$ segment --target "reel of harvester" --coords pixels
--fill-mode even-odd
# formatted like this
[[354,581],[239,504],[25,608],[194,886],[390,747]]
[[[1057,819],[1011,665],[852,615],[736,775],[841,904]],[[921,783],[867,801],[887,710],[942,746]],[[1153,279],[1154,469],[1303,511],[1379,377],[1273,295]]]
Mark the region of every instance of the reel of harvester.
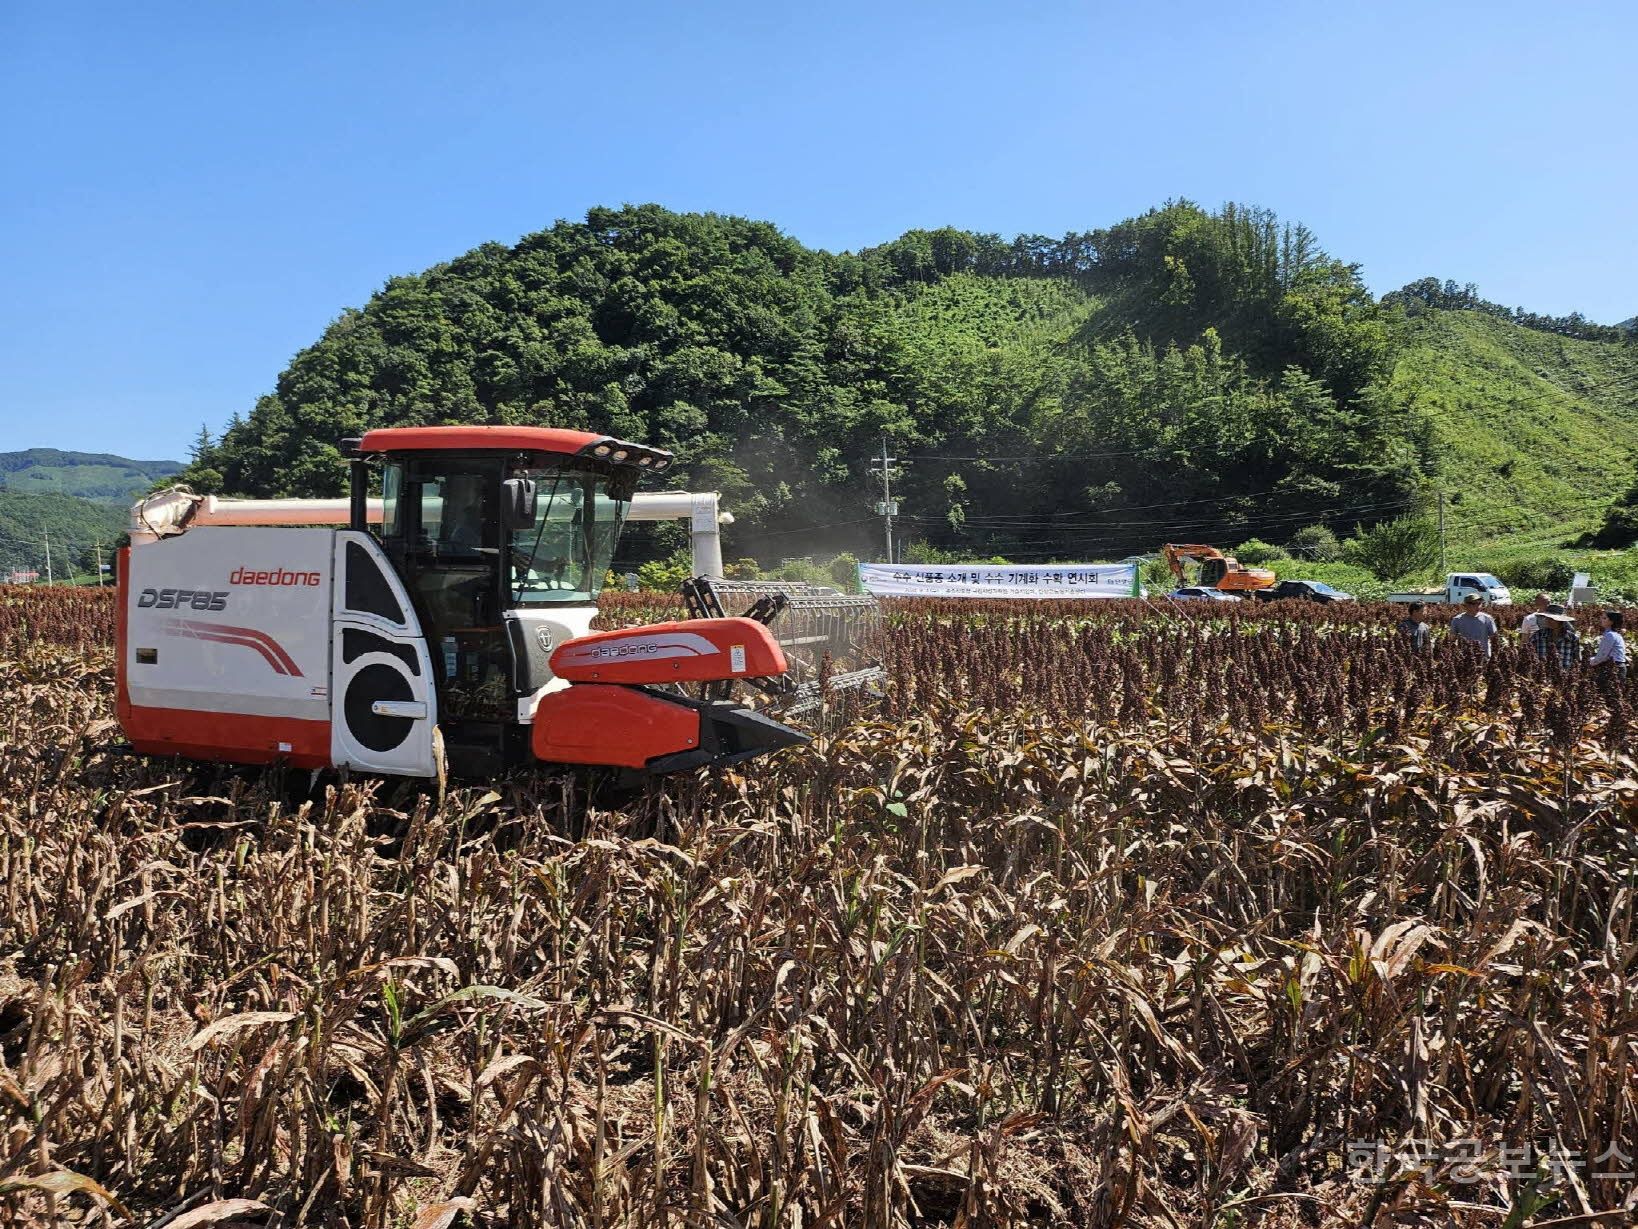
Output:
[[[798,718],[821,712],[837,693],[879,694],[886,675],[879,661],[881,610],[874,596],[845,594],[831,588],[800,582],[740,581],[698,576],[684,583],[682,591],[690,620],[742,616],[766,626],[783,651],[789,668],[785,675],[740,679],[766,697],[766,707],[785,719]],[[711,699],[729,699],[733,681],[708,683]]]

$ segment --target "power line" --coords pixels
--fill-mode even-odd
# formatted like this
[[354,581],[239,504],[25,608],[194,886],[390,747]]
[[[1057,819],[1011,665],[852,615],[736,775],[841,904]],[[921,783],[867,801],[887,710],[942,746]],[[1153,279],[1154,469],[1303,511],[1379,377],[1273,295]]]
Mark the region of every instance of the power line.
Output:
[[[1239,529],[1402,511],[1415,507],[1421,498],[1414,495],[1398,500],[1237,517],[1202,512],[1200,516],[1107,521],[1076,525],[1066,518],[1099,516],[1095,509],[1069,513],[1050,518],[1000,515],[968,517],[963,524],[995,533],[998,539],[989,545],[1014,557],[1062,553],[1062,549],[1087,549],[1130,542],[1142,530],[1169,531],[1217,527]],[[1124,506],[1110,511],[1122,513],[1164,508],[1185,508],[1195,505],[1214,505],[1281,493],[1271,490],[1227,496],[1196,498],[1145,505]],[[876,517],[868,516],[774,530],[747,530],[756,538],[813,533],[871,523]],[[895,512],[895,519],[923,525],[947,525],[947,518]],[[1602,499],[1558,508],[1560,514],[1609,507],[1610,500]],[[1057,543],[1059,548],[1018,551],[1007,548],[1006,538],[1010,536],[1021,545],[1040,546],[1044,543]],[[1029,530],[1052,530],[1052,534],[1015,537]]]
[[[1242,517],[1224,515],[1183,518],[1156,518],[1102,522],[1084,525],[1068,524],[1061,520],[1002,516],[965,518],[964,524],[999,530],[1040,528],[1072,533],[1095,532],[1108,529],[1157,529],[1223,525],[1233,527],[1365,514],[1414,507],[1415,500],[1401,500],[1350,506],[1328,510],[1312,509],[1282,513],[1271,513]],[[944,523],[944,518],[906,515],[902,518],[927,523]]]
[[[1197,504],[1218,504],[1261,499],[1273,496],[1289,496],[1300,497],[1300,493],[1277,486],[1266,489],[1219,496],[1201,497],[1167,501],[1148,505],[1125,505],[1113,511],[1126,512],[1181,507]],[[1062,517],[1098,516],[1102,514],[1098,509],[1061,513]],[[971,519],[993,519],[980,517]],[[1406,501],[1413,502],[1414,496]]]
[[[1146,530],[1160,536],[1183,530],[1220,526],[1222,521],[1157,521],[1075,527],[1046,525],[1040,527],[1057,529],[1056,533],[1044,536],[1045,541],[1084,548],[1100,545],[1127,543],[1140,536],[1139,530]],[[1248,519],[1227,528],[1248,529],[1310,520],[1313,513],[1300,513],[1276,514]],[[1343,513],[1366,514],[1376,510],[1389,511],[1401,505],[1360,505],[1338,511]],[[1028,529],[1029,525],[993,526],[1000,531],[1020,531]],[[1033,535],[1026,539],[1014,536],[1016,541],[1036,544],[1044,540],[1042,535]],[[1104,531],[1123,528],[1127,531],[1110,535]],[[1104,536],[1088,538],[1087,534],[1100,534]]]
[[1074,461],[1148,455],[1165,451],[1161,446],[1148,448],[1086,453],[1062,453],[1008,456],[1000,455],[907,454],[902,459],[914,461],[982,461],[1043,463],[1057,461]]
[[[1110,521],[1082,525],[1068,524],[1067,517],[1101,515],[1095,510],[1052,515],[1047,518],[1004,514],[966,516],[963,525],[994,530],[1052,529],[1071,534],[1118,528],[1153,529],[1223,526],[1233,528],[1307,520],[1335,519],[1413,509],[1421,502],[1420,497],[1413,495],[1401,499],[1328,508],[1313,507],[1298,511],[1237,516],[1232,513],[1199,516]],[[1542,517],[1552,517],[1562,525],[1564,513],[1608,508],[1610,500],[1597,500],[1579,504],[1562,506],[1553,513],[1537,513]],[[1179,507],[1192,502],[1220,502],[1255,497],[1247,495],[1141,506],[1125,506],[1108,510],[1113,514],[1152,508]],[[946,524],[946,518],[906,514],[900,518],[928,524]]]
[[[1036,546],[1041,549],[1016,550],[1004,538],[985,543],[984,547],[1012,558],[1021,559],[1077,552],[1090,552],[1102,547],[1127,545],[1137,536],[1135,532],[1097,538],[1086,538],[1079,535],[1103,527],[1099,526],[1083,530],[1067,529],[1075,537],[1067,537],[1057,534],[1044,537],[1014,538],[1019,545]],[[1285,519],[1304,519],[1299,514]],[[1599,507],[1603,504],[1590,504],[1583,507]],[[1365,511],[1363,507],[1351,511]]]
[[875,516],[869,516],[842,521],[802,526],[778,530],[755,530],[749,531],[752,536],[759,537],[775,536],[794,533],[811,533],[823,530],[849,526],[867,523],[875,520]]
[[[1276,487],[1259,491],[1214,497],[1201,497],[1170,501],[1147,505],[1124,505],[1115,510],[1121,512],[1150,510],[1159,508],[1178,507],[1194,504],[1216,504],[1264,498],[1277,495],[1296,495],[1296,493]],[[1100,514],[1095,510],[1064,513],[1063,516],[1088,516]]]

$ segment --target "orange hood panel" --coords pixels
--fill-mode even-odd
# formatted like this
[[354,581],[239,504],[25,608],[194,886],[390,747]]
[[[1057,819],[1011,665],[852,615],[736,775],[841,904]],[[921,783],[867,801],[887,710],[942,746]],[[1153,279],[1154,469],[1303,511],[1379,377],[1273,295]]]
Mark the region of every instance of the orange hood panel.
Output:
[[731,617],[663,623],[598,633],[565,641],[552,654],[549,665],[556,676],[573,683],[612,683],[634,685],[697,682],[782,675],[788,667],[782,650],[766,626],[747,618]]

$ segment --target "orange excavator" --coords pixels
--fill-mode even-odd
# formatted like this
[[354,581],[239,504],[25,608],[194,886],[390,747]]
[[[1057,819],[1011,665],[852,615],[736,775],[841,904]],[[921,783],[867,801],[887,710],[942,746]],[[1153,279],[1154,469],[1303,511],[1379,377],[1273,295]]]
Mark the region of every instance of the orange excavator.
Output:
[[1193,562],[1199,564],[1200,572],[1197,584],[1227,592],[1249,592],[1272,587],[1278,579],[1272,570],[1244,567],[1234,557],[1225,555],[1215,547],[1198,544],[1168,544],[1162,546],[1163,556],[1181,586],[1189,584],[1184,563]]

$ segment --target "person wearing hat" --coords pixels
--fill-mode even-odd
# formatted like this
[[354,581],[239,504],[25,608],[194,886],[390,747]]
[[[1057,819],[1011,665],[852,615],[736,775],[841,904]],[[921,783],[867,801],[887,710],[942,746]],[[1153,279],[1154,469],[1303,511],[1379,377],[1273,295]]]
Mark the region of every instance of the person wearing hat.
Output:
[[1571,669],[1578,663],[1580,644],[1574,630],[1574,622],[1562,605],[1549,604],[1543,610],[1535,612],[1536,628],[1530,640],[1540,660],[1556,663],[1560,668]]
[[1539,616],[1548,609],[1551,600],[1546,593],[1537,593],[1533,599],[1531,611],[1525,615],[1518,629],[1521,643],[1529,644],[1533,642],[1533,638],[1541,626]]
[[1491,653],[1491,643],[1498,633],[1497,625],[1493,617],[1482,610],[1482,598],[1477,594],[1469,594],[1463,601],[1463,612],[1452,619],[1450,623],[1451,631],[1482,651],[1487,660]]

